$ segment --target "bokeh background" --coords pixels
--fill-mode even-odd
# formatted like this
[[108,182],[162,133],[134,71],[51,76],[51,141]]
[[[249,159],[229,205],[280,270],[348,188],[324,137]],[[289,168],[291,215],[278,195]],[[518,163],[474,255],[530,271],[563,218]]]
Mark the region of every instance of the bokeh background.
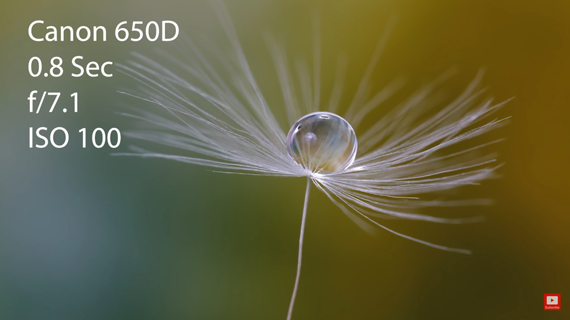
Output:
[[[77,133],[65,149],[29,150],[27,136],[29,126],[65,127],[71,132],[92,127],[131,129],[135,124],[116,113],[134,102],[117,93],[118,89],[136,85],[116,72],[114,78],[30,78],[26,64],[31,56],[70,58],[79,54],[90,60],[125,62],[132,51],[147,53],[159,47],[168,50],[174,44],[101,42],[32,42],[27,36],[27,25],[38,18],[53,26],[105,25],[111,35],[118,21],[174,19],[188,36],[224,42],[219,23],[207,1],[151,0],[87,1],[51,0],[47,1],[1,1],[0,12],[0,319],[284,319],[294,279],[304,180],[224,175],[186,164],[147,159],[112,157],[110,149],[80,149]],[[234,0],[226,2],[256,76],[276,81],[262,33],[269,31],[285,42],[292,55],[310,55],[312,14],[320,16],[325,70],[333,67],[332,58],[342,52],[351,59],[346,85],[353,90],[390,16],[399,18],[372,83],[379,88],[398,76],[406,76],[412,89],[454,66],[460,71],[449,85],[449,94],[457,93],[482,66],[487,70],[484,83],[498,100],[516,97],[499,114],[512,117],[510,124],[487,136],[508,138],[496,148],[506,165],[500,169],[501,179],[488,181],[479,187],[460,190],[465,197],[487,196],[496,200],[491,207],[447,209],[488,216],[484,223],[455,226],[391,220],[389,226],[418,238],[475,251],[469,256],[439,251],[381,232],[375,237],[364,233],[321,194],[314,192],[309,206],[303,270],[294,319],[567,319],[570,282],[570,216],[568,206],[570,186],[570,2],[563,0],[538,1],[366,0]],[[27,99],[30,90],[80,92],[80,113],[29,114]],[[562,311],[543,311],[543,293],[562,293]],[[278,90],[268,81],[264,88],[270,100],[279,100]]]

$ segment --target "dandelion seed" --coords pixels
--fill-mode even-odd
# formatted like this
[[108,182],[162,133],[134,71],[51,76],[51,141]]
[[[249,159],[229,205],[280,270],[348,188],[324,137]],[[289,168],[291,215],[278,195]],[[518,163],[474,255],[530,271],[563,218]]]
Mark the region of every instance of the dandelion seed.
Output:
[[[368,81],[386,41],[380,41],[356,93],[343,118],[337,114],[343,81],[336,81],[328,105],[333,113],[319,110],[320,105],[327,105],[320,96],[320,62],[313,69],[313,80],[308,72],[301,72],[302,98],[297,97],[298,86],[292,80],[285,53],[277,44],[271,46],[290,124],[295,121],[287,135],[270,109],[251,71],[225,7],[216,1],[219,19],[232,46],[231,56],[212,63],[213,57],[220,57],[216,50],[206,55],[188,40],[189,56],[183,61],[166,53],[162,54],[177,66],[176,72],[140,54],[134,54],[137,59],[122,67],[122,71],[143,84],[140,93],[124,93],[156,105],[163,111],[141,112],[126,115],[151,124],[160,130],[155,132],[147,130],[128,133],[128,137],[149,141],[179,149],[184,155],[158,153],[135,147],[132,152],[121,154],[174,160],[213,168],[217,171],[246,174],[301,177],[307,178],[301,226],[296,277],[287,317],[291,320],[301,272],[303,241],[310,189],[313,184],[359,226],[368,232],[377,226],[396,235],[437,249],[468,254],[468,250],[447,247],[411,237],[392,230],[378,222],[377,218],[395,218],[454,224],[474,221],[478,218],[445,218],[417,213],[416,209],[429,206],[450,206],[488,204],[487,200],[445,201],[426,197],[430,193],[475,184],[491,177],[498,166],[495,155],[473,157],[472,153],[499,141],[491,141],[459,151],[445,152],[451,147],[483,134],[502,125],[505,119],[487,119],[506,102],[494,104],[492,99],[481,99],[483,91],[477,88],[483,73],[477,76],[457,98],[439,109],[432,117],[426,117],[425,111],[439,101],[433,97],[437,87],[447,76],[421,89],[357,137],[354,129],[370,112],[384,103],[402,84],[397,82],[369,97]],[[230,84],[224,80],[223,74],[229,74],[233,80]]]

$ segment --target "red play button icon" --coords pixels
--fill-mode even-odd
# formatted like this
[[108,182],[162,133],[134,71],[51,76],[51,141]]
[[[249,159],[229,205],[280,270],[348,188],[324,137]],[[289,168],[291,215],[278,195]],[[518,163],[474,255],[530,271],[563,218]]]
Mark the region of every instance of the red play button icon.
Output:
[[557,305],[558,303],[558,297],[556,296],[547,296],[547,305]]
[[544,294],[544,310],[560,310],[560,294]]

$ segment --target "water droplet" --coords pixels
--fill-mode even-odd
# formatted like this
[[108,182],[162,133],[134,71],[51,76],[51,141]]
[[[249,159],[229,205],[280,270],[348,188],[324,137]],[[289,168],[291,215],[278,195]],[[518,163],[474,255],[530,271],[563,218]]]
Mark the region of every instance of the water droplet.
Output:
[[312,172],[323,174],[338,172],[347,168],[352,164],[355,158],[357,149],[357,141],[355,133],[351,125],[344,119],[336,114],[325,112],[316,112],[307,115],[298,120],[292,127],[289,132],[287,138],[287,150],[290,156],[298,163]]

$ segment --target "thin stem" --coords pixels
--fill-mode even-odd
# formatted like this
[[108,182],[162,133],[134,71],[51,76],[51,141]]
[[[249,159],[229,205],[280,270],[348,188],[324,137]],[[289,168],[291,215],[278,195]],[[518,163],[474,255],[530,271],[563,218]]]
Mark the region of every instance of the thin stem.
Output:
[[311,184],[311,180],[309,176],[307,179],[307,185],[305,195],[304,205],[303,209],[301,226],[299,242],[298,259],[296,276],[295,283],[288,311],[287,320],[291,320],[294,306],[299,283],[302,261],[302,253],[304,233],[306,218],[308,203]]

